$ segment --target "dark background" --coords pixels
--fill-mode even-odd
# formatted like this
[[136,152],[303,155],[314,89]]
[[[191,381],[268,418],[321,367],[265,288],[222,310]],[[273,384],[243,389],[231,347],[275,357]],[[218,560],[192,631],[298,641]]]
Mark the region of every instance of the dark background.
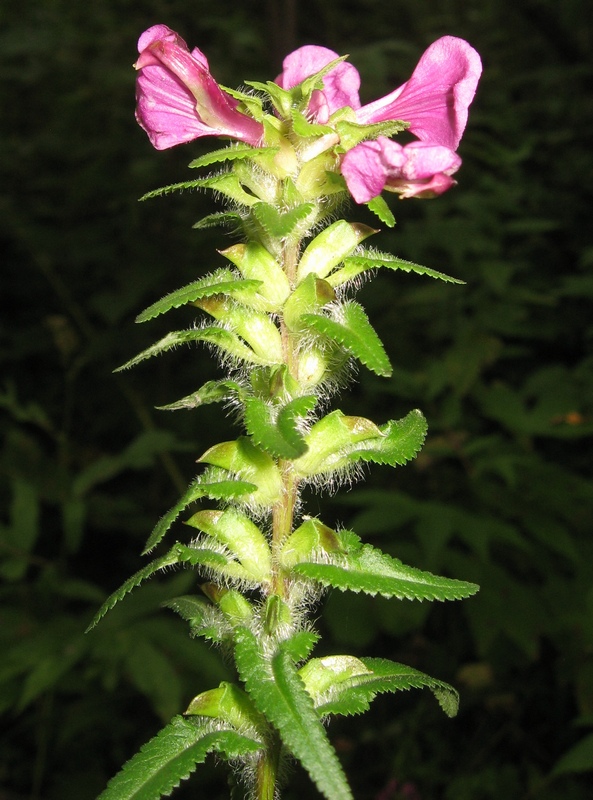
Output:
[[[593,427],[593,300],[592,184],[591,5],[584,0],[426,0],[290,2],[75,0],[8,1],[0,8],[0,239],[2,247],[0,342],[0,714],[0,800],[92,800],[128,757],[196,694],[232,675],[221,654],[186,636],[184,624],[159,604],[191,589],[191,573],[173,573],[136,591],[87,636],[83,631],[105,596],[144,563],[139,555],[150,530],[196,472],[195,460],[209,445],[238,433],[219,406],[172,414],[152,408],[179,399],[219,372],[204,349],[178,351],[117,376],[111,371],[169,329],[187,327],[196,316],[185,308],[140,327],[132,321],[142,307],[223,263],[215,251],[233,242],[225,231],[192,232],[191,224],[213,210],[211,197],[188,193],[139,204],[136,199],[149,189],[188,178],[187,162],[217,143],[206,140],[157,154],[133,119],[136,39],[150,24],[165,23],[206,52],[216,79],[229,86],[276,77],[284,53],[312,42],[348,54],[363,76],[363,103],[406,81],[424,48],[444,33],[465,37],[481,52],[485,70],[463,142],[459,185],[437,201],[390,201],[399,225],[372,240],[378,248],[462,278],[465,286],[444,285],[417,276],[382,273],[360,293],[396,367],[388,382],[363,371],[339,406],[382,423],[420,406],[429,420],[430,436],[419,458],[404,470],[373,469],[368,481],[333,497],[312,498],[310,512],[341,523],[410,564],[482,584],[481,594],[465,602],[429,605],[332,594],[319,610],[324,652],[380,655],[409,663],[460,688],[461,712],[452,722],[442,715],[431,695],[418,692],[377,700],[366,717],[334,721],[329,729],[359,800],[395,800],[415,790],[415,800],[584,800],[590,797],[593,766],[593,498],[591,455]],[[227,797],[226,768],[207,763],[175,797]],[[286,798],[316,795],[306,776],[297,770]],[[372,223],[364,209],[352,209],[351,219]]]

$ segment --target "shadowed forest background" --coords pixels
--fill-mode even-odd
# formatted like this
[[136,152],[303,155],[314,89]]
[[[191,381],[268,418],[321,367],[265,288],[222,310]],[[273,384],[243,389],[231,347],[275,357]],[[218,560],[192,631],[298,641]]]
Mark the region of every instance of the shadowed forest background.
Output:
[[[191,230],[192,223],[214,210],[210,196],[192,192],[138,204],[145,191],[191,177],[186,164],[216,144],[208,139],[158,154],[133,119],[136,39],[149,25],[165,23],[207,54],[214,77],[227,86],[276,77],[284,54],[305,43],[322,44],[349,56],[362,75],[362,102],[380,97],[406,80],[426,46],[444,33],[464,37],[481,53],[485,69],[461,147],[460,185],[436,201],[389,201],[399,224],[375,237],[376,247],[467,281],[458,287],[400,273],[381,275],[360,294],[395,366],[393,379],[381,380],[364,371],[338,403],[343,410],[382,422],[421,407],[429,422],[429,439],[418,460],[400,470],[374,468],[366,481],[333,496],[312,497],[310,507],[414,566],[481,584],[477,597],[444,605],[415,604],[336,593],[324,598],[318,618],[325,637],[316,654],[345,652],[394,658],[454,684],[461,692],[461,713],[449,721],[428,693],[415,692],[377,700],[368,715],[331,723],[331,735],[359,800],[397,800],[406,781],[416,800],[584,800],[591,797],[593,771],[593,503],[591,444],[593,433],[593,238],[590,234],[593,178],[592,11],[586,0],[374,0],[309,2],[169,0],[36,0],[9,2],[0,7],[0,237],[3,256],[0,277],[0,800],[93,800],[124,761],[197,694],[230,677],[223,654],[187,637],[185,624],[160,604],[195,585],[194,573],[178,571],[138,589],[86,636],[83,632],[105,597],[144,564],[139,554],[152,527],[196,474],[195,460],[213,443],[237,436],[238,429],[219,406],[174,413],[153,410],[193,391],[219,371],[205,349],[180,350],[122,374],[111,371],[168,331],[169,321],[134,325],[135,314],[160,297],[223,263],[216,251],[233,243],[230,233]],[[174,798],[228,798],[226,767],[207,762]],[[306,776],[296,769],[285,799],[317,796]],[[176,311],[178,328],[191,325],[197,315],[187,308]],[[376,225],[365,209],[352,209],[348,218]]]

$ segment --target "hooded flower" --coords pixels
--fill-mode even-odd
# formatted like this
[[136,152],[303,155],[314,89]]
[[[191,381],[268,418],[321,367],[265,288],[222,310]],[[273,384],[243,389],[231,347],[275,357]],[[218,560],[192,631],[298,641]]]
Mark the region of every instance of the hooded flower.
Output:
[[[358,144],[344,155],[341,168],[349,190],[358,203],[366,202],[379,194],[385,188],[397,191],[404,197],[439,195],[454,183],[450,176],[459,168],[461,161],[455,152],[467,123],[468,108],[473,99],[481,72],[481,62],[478,53],[463,39],[447,36],[436,41],[425,51],[411,77],[405,84],[382,98],[361,107],[358,92],[360,82],[357,70],[349,64],[340,63],[323,77],[323,89],[315,92],[308,110],[318,122],[325,123],[334,112],[347,105],[354,110],[357,122],[364,125],[395,120],[408,122],[408,131],[419,139],[403,147],[384,137]],[[282,88],[291,88],[318,71],[338,57],[333,51],[315,46],[306,46],[292,53],[285,59],[283,72],[277,81]]]
[[165,25],[156,25],[144,32],[138,42],[139,58],[134,67],[138,70],[136,119],[148,135],[151,142],[156,149],[165,149],[204,136],[228,136],[253,145],[258,145],[262,139],[263,127],[253,119],[237,110],[238,102],[220,88],[210,73],[207,59],[197,47],[190,52],[185,41]]

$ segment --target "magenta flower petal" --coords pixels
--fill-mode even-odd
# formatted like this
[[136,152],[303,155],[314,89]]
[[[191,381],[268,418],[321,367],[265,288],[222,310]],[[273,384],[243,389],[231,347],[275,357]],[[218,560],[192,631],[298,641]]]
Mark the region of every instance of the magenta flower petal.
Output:
[[362,142],[344,155],[341,166],[341,172],[355,201],[359,203],[368,202],[386,188],[397,192],[404,198],[416,196],[428,197],[443,193],[455,183],[450,176],[460,167],[461,159],[454,151],[444,146],[420,142],[413,142],[403,146],[384,137],[380,137],[375,141]]
[[[379,140],[363,142],[346,153],[342,159],[341,172],[346,181],[349,191],[357,203],[364,203],[379,195],[385,187],[389,173],[396,170],[401,170],[405,163],[404,147],[383,137]],[[384,147],[384,142],[388,143],[389,147]]]
[[210,73],[206,56],[197,48],[190,53],[185,41],[165,25],[156,25],[144,32],[137,43],[141,55],[135,65],[138,70],[136,118],[157,149],[164,149],[203,136],[229,136],[253,145],[260,144],[264,128],[258,122],[237,110],[237,102],[220,88]]
[[403,148],[406,160],[401,172],[401,177],[407,180],[424,180],[430,178],[439,173],[450,175],[457,171],[461,163],[461,159],[454,151],[447,147],[418,141],[409,143]]
[[469,106],[473,99],[481,72],[481,61],[477,52],[465,41],[456,37],[446,36],[436,41],[426,50],[408,82],[388,95],[359,109],[357,113],[358,121],[365,124],[398,119],[411,123],[409,130],[421,140],[456,149],[466,126]]
[[[307,45],[292,52],[283,60],[283,71],[275,81],[281,88],[288,89],[292,88],[319,71],[340,56],[328,48],[311,45]],[[346,62],[342,62],[329,72],[323,79],[323,92],[327,109],[327,118],[336,110],[348,106],[356,110],[361,106],[358,92],[360,87],[360,75],[354,66]]]

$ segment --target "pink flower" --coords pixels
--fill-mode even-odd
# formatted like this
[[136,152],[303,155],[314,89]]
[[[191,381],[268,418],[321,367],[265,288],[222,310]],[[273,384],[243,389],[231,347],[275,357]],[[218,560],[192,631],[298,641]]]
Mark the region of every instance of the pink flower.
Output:
[[441,194],[455,183],[450,176],[460,167],[461,160],[454,150],[444,146],[418,141],[403,146],[384,137],[380,137],[375,141],[362,142],[344,155],[341,166],[341,172],[355,201],[359,203],[367,202],[379,194],[386,188],[399,193],[402,198],[417,197],[431,197]]
[[[360,81],[356,68],[342,62],[323,78],[323,89],[315,92],[308,110],[319,122],[325,123],[334,112],[348,104],[355,111],[356,121],[361,124],[370,124],[392,120],[402,120],[409,124],[408,130],[420,140],[402,147],[384,137],[360,143],[344,155],[341,171],[356,202],[366,202],[379,194],[385,187],[400,192],[402,197],[429,196],[442,193],[454,183],[450,176],[458,169],[461,162],[455,152],[467,123],[468,108],[473,99],[481,72],[481,61],[477,52],[463,39],[447,36],[436,41],[425,51],[411,77],[406,83],[386,96],[364,106],[360,105],[358,90]],[[321,69],[339,56],[333,51],[314,46],[306,46],[289,55],[284,62],[284,70],[277,82],[285,88],[290,88]]]
[[138,70],[136,119],[148,135],[151,142],[156,149],[165,149],[204,136],[228,136],[253,145],[259,145],[263,135],[263,128],[260,123],[237,110],[238,102],[220,88],[210,73],[207,60],[203,53],[197,48],[190,52],[185,41],[165,25],[156,25],[144,32],[138,42],[139,58],[134,67]]

